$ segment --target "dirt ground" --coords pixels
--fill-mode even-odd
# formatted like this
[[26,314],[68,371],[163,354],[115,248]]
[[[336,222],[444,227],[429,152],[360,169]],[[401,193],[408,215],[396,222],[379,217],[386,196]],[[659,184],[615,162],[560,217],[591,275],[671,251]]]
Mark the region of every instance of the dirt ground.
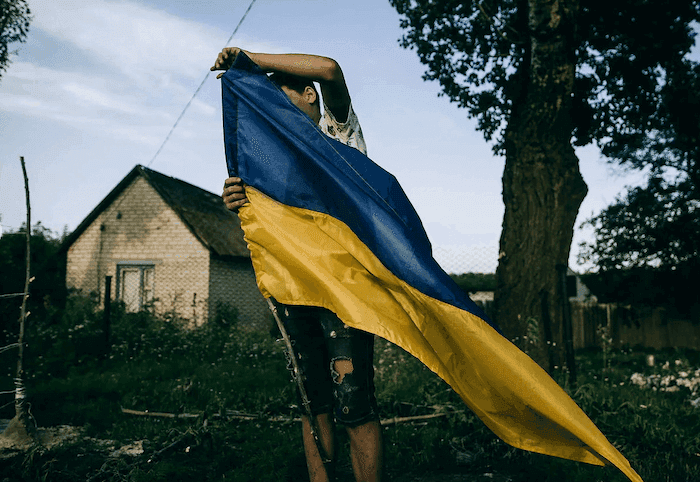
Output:
[[[84,436],[83,428],[64,425],[36,429],[36,439],[44,449],[49,452],[60,445],[74,443],[79,440],[83,440],[91,442],[92,447],[97,448],[106,459],[138,456],[144,453],[143,441],[138,441],[125,445],[119,445],[115,441],[95,439]],[[36,446],[32,442],[32,438],[21,427],[17,427],[14,420],[0,420],[0,460],[7,460],[18,456],[22,456],[29,450]],[[461,473],[411,474],[394,478],[395,482],[510,482],[511,478],[495,473],[488,472],[483,474]],[[345,470],[339,470],[338,481],[352,480],[351,468],[346,466]]]
[[[82,428],[65,425],[36,429],[35,439],[44,449],[49,451],[62,444],[73,443],[78,440],[88,440],[98,447],[111,457],[118,457],[124,455],[133,456],[142,454],[144,452],[141,440],[130,444],[117,447],[117,443],[110,440],[103,440],[85,437]],[[14,419],[9,421],[5,420],[0,422],[0,459],[11,458],[32,448],[34,444],[32,438],[22,427],[18,427]]]

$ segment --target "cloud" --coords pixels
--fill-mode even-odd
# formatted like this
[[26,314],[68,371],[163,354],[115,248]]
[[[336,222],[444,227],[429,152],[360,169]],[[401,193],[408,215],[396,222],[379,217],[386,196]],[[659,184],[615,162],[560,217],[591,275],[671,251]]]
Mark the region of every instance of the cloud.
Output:
[[60,85],[63,89],[74,97],[82,106],[98,108],[132,114],[136,114],[145,115],[144,109],[141,109],[127,101],[104,91],[104,90],[94,88],[74,82],[70,82]]
[[[102,136],[111,133],[122,141],[128,140],[151,147],[160,143],[206,74],[225,39],[225,34],[216,28],[177,17],[166,12],[131,2],[98,0],[73,1],[61,0],[35,0],[32,5],[34,20],[32,30],[37,33],[35,51],[26,53],[24,62],[14,62],[3,78],[0,107],[4,111],[54,121],[87,131],[99,131]],[[220,124],[218,84],[211,75],[199,96],[192,102],[185,119],[197,119],[191,128],[178,127],[178,135],[191,139],[204,138],[205,130],[214,128],[212,121]],[[51,51],[77,53],[66,56],[53,55]],[[261,46],[253,41],[246,44],[253,50]]]
[[115,120],[128,115],[131,123],[136,118],[149,122],[166,123],[173,116],[169,109],[146,105],[140,95],[120,92],[120,86],[110,84],[109,79],[98,76],[67,72],[45,67],[41,67],[25,62],[15,62],[3,80],[5,93],[0,94],[0,106],[5,111],[57,120],[87,120],[93,122],[110,119]]
[[167,85],[173,78],[200,79],[213,61],[225,34],[219,30],[171,15],[165,12],[133,3],[96,0],[73,2],[57,0],[34,0],[32,7],[35,17],[32,27],[40,29],[61,41],[70,43],[101,63],[105,64],[142,85]]

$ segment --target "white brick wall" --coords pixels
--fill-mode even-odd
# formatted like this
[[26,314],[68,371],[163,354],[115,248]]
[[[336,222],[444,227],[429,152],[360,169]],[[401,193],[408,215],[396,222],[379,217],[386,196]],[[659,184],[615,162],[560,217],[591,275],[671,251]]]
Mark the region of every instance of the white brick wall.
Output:
[[199,323],[208,317],[207,300],[209,296],[209,252],[186,227],[177,215],[160,197],[144,178],[139,175],[121,194],[78,238],[71,246],[67,255],[67,285],[87,292],[96,291],[103,297],[105,276],[112,275],[112,297],[116,297],[116,268],[118,263],[142,261],[155,264],[154,297],[159,300],[156,304],[156,309],[161,312],[173,310],[190,319],[195,315]]

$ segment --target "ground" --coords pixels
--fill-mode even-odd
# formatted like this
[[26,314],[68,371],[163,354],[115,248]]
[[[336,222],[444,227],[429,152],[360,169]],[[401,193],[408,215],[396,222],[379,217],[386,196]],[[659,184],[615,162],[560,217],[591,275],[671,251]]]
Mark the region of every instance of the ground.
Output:
[[[14,420],[0,420],[0,460],[0,465],[13,464],[22,459],[26,459],[32,451],[40,450],[42,456],[55,460],[61,457],[79,457],[89,451],[95,467],[119,464],[126,465],[133,464],[145,452],[143,439],[124,445],[111,440],[104,440],[86,436],[84,428],[65,425],[36,429],[37,445],[21,428],[17,428]],[[510,482],[509,477],[491,472],[480,474],[470,473],[466,470],[461,473],[410,474],[394,478],[396,482]],[[353,481],[350,463],[338,466],[338,482]],[[86,473],[87,480],[101,480],[99,470],[91,475]],[[10,482],[15,480],[3,477],[0,482]],[[455,453],[456,458],[464,458],[465,454]],[[66,446],[72,449],[65,453]]]

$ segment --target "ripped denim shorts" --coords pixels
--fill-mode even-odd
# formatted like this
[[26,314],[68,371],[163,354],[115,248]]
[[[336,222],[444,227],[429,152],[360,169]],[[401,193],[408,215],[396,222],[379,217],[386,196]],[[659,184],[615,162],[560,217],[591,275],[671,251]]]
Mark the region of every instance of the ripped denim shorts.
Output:
[[[291,340],[299,365],[313,415],[332,413],[337,422],[349,427],[355,427],[370,421],[379,420],[377,404],[375,396],[373,358],[374,335],[347,326],[332,312],[324,308],[283,305],[275,302],[279,314]],[[341,376],[336,368],[336,361],[347,360],[351,362],[352,371]],[[299,392],[299,408],[304,411]]]

